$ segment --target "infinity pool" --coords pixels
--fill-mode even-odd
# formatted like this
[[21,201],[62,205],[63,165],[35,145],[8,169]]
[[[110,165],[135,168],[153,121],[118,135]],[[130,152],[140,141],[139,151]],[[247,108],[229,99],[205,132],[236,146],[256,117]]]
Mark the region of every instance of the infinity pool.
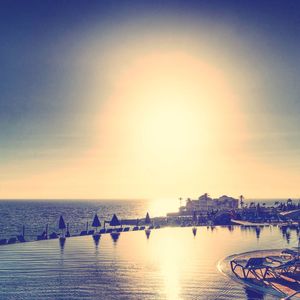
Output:
[[225,257],[232,254],[260,249],[267,249],[297,246],[297,233],[293,231],[283,234],[278,227],[267,227],[258,232],[253,229],[244,229],[238,227],[198,227],[197,236],[193,236],[191,228],[165,228],[152,231],[148,240],[144,231],[121,233],[118,240],[113,240],[109,234],[102,235],[98,243],[93,240],[92,236],[67,238],[64,245],[60,245],[59,240],[52,240],[10,245],[0,247],[0,299],[179,299],[277,299],[249,289],[225,277],[218,269],[218,262]]

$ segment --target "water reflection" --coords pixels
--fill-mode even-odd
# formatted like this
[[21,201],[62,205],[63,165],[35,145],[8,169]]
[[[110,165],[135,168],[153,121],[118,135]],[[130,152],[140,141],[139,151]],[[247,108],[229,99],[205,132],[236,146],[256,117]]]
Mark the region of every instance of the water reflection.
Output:
[[66,238],[59,238],[60,249],[62,254],[63,254],[66,241]]
[[290,231],[287,231],[285,236],[286,236],[287,243],[289,244],[290,243],[290,239],[291,235]]
[[101,238],[100,234],[96,234],[98,235],[93,235],[93,239],[96,249],[98,249],[99,242],[100,240],[100,236]]
[[118,239],[119,239],[120,233],[118,232],[113,232],[110,234],[112,239],[114,243],[117,243]]
[[194,237],[195,237],[197,233],[197,228],[195,227],[194,226],[192,230]]
[[151,232],[152,231],[148,229],[146,231],[145,229],[145,233],[148,240],[149,239]]
[[247,287],[244,288],[246,297],[247,300],[263,300],[264,298],[264,293],[259,291],[253,290]]
[[255,229],[256,234],[256,238],[259,239],[261,231],[261,228],[257,226]]
[[182,284],[180,277],[183,268],[183,264],[186,259],[184,246],[176,236],[172,235],[168,235],[164,241],[160,239],[162,245],[155,249],[157,256],[158,260],[164,285],[163,288],[163,293],[167,299],[180,299],[179,295],[180,295]]
[[233,232],[234,230],[234,226],[232,225],[231,225],[227,226],[227,227],[229,231],[229,232]]

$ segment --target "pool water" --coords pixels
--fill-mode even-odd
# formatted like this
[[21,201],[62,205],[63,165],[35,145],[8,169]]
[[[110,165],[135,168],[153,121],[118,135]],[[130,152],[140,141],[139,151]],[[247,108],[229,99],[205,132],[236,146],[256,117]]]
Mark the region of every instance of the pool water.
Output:
[[192,233],[192,228],[165,228],[152,230],[148,239],[144,231],[121,233],[117,240],[113,240],[109,233],[101,236],[98,242],[94,241],[92,236],[78,237],[73,237],[66,240],[64,245],[60,244],[59,239],[10,245],[0,247],[0,299],[179,299],[276,299],[275,297],[251,290],[223,275],[217,268],[219,261],[232,254],[261,249],[271,249],[297,246],[297,231],[290,231],[283,234],[278,227],[264,227],[259,233],[254,229],[228,226],[230,227],[198,227],[196,237]]

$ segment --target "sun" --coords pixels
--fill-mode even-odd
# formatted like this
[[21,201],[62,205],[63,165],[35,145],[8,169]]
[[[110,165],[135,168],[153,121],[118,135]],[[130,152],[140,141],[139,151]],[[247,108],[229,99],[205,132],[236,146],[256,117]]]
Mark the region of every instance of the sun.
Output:
[[[191,152],[209,147],[219,133],[217,129],[221,122],[222,116],[230,109],[231,103],[228,98],[232,96],[220,72],[205,62],[185,53],[174,52],[150,54],[140,57],[131,65],[123,75],[116,80],[115,92],[109,102],[107,109],[112,117],[111,122],[120,121],[124,134],[124,142],[131,143],[140,150],[143,156],[159,159],[161,158],[174,161],[191,154]],[[225,126],[229,124],[221,124]]]

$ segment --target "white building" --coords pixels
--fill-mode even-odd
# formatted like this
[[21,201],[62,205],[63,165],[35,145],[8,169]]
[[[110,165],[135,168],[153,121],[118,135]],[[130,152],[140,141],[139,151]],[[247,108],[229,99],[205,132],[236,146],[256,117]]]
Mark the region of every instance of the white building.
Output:
[[180,210],[181,212],[185,211],[189,212],[198,211],[210,211],[214,209],[223,210],[228,210],[237,209],[238,207],[239,200],[232,197],[229,197],[225,195],[215,199],[213,199],[206,193],[198,198],[197,200],[191,200],[189,197],[186,201],[186,206],[181,207]]

